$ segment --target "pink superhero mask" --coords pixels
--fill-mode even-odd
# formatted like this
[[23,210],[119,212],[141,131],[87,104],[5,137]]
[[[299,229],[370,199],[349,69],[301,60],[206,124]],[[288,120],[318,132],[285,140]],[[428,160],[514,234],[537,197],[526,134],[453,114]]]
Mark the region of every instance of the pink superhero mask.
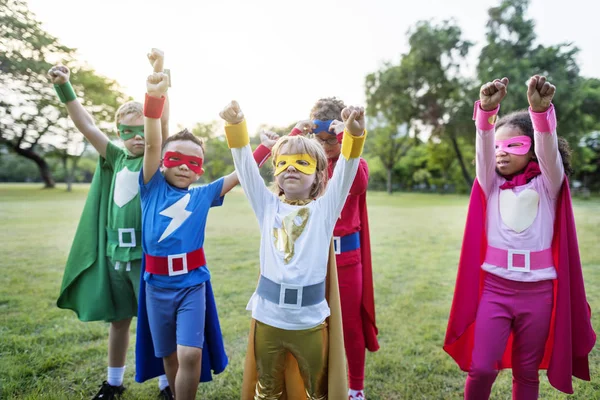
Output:
[[527,136],[524,135],[520,136],[516,136],[509,139],[503,140],[495,140],[495,150],[497,154],[500,151],[516,155],[524,155],[528,153],[531,147],[531,138]]
[[200,157],[186,155],[179,152],[174,152],[170,151],[165,153],[163,160],[163,165],[167,168],[171,168],[179,166],[184,164],[191,170],[197,174],[201,175],[205,172],[202,168],[203,159]]

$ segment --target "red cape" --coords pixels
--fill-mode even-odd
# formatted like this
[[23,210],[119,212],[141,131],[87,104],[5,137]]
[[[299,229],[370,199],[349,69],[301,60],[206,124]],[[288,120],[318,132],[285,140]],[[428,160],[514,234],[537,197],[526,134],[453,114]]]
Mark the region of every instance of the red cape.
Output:
[[[378,329],[376,325],[374,291],[371,251],[370,240],[370,236],[366,198],[366,191],[358,196],[358,210],[360,217],[360,229],[359,233],[360,239],[360,247],[362,267],[362,274],[363,290],[361,315],[366,347],[369,351],[374,352],[378,350],[380,346],[377,339]],[[329,177],[331,178],[333,171],[333,164],[334,160],[328,159],[328,165]]]
[[[552,249],[558,279],[554,280],[554,305],[549,334],[543,359],[540,369],[548,369],[547,376],[552,386],[565,393],[573,393],[572,376],[590,381],[588,355],[595,343],[596,337],[591,325],[591,311],[586,299],[577,239],[568,182],[565,177],[557,202]],[[463,371],[469,371],[473,346],[475,319],[482,287],[486,272],[481,269],[484,260],[487,243],[485,226],[486,216],[486,196],[476,180],[472,188],[453,301],[443,348],[457,363]],[[511,368],[511,350],[513,337],[511,333],[499,369]]]
[[361,220],[360,240],[361,248],[361,259],[363,270],[363,280],[362,312],[363,328],[366,346],[369,351],[374,352],[379,349],[379,344],[377,338],[378,331],[375,318],[375,310],[374,289],[372,267],[369,226],[365,191],[359,198],[359,209]]

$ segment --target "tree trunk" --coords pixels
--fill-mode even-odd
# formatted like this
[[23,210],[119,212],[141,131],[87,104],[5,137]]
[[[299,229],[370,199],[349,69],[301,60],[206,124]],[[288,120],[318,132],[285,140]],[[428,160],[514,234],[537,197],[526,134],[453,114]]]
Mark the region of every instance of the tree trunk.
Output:
[[387,193],[391,195],[392,193],[392,176],[393,168],[391,167],[387,168],[386,167],[387,173],[387,185],[386,183],[387,189]]
[[45,188],[55,188],[55,183],[50,168],[46,161],[39,155],[33,151],[14,146],[11,142],[5,142],[9,147],[19,155],[29,159],[35,162],[39,169],[41,177],[45,185]]
[[72,190],[72,179],[73,171],[70,171],[68,167],[68,155],[67,157],[66,155],[62,157],[62,161],[65,173],[65,182],[67,186],[67,192],[71,192]]
[[461,152],[456,138],[454,134],[452,132],[448,135],[451,141],[453,148],[458,159],[462,174],[468,187],[472,187],[473,181],[467,169]]

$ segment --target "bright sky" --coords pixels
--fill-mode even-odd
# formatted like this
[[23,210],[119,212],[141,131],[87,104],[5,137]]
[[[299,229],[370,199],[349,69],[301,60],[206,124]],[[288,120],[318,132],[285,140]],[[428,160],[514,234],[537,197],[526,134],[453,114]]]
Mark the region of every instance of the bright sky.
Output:
[[[67,46],[77,48],[80,58],[88,63],[99,73],[117,80],[132,97],[143,101],[146,76],[152,71],[145,54],[154,46],[165,51],[165,67],[171,69],[173,87],[169,91],[172,105],[171,118],[172,131],[179,124],[191,127],[194,123],[217,120],[219,111],[232,99],[238,100],[246,116],[252,134],[260,124],[284,126],[307,117],[312,106],[319,97],[337,96],[349,104],[365,105],[364,82],[366,75],[377,70],[387,61],[398,62],[401,53],[408,51],[406,31],[419,20],[456,18],[466,39],[483,44],[488,8],[498,5],[501,0],[422,0],[412,1],[390,0],[308,0],[300,1],[270,0],[207,0],[203,1],[175,0],[160,1],[150,0],[63,0],[56,2],[45,0],[29,0],[30,7],[47,30]],[[532,0],[528,15],[534,18],[539,41],[546,45],[573,41],[581,50],[579,58],[583,76],[600,76],[600,56],[593,38],[600,4],[584,0],[570,0],[566,8],[564,0]],[[480,46],[470,55],[472,69]]]

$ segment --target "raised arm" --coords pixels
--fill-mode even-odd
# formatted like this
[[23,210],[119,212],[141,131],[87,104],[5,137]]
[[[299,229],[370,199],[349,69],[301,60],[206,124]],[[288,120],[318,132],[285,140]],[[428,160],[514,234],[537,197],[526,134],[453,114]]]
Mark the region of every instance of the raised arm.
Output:
[[[253,153],[253,157],[259,168],[264,157],[264,152],[266,152],[270,155],[271,150],[275,144],[279,137],[276,133],[268,131],[264,131],[261,134],[261,143]],[[224,181],[221,196],[223,196],[226,194],[238,184],[240,183],[236,170],[224,177]]]
[[76,127],[94,147],[103,158],[106,158],[106,150],[109,140],[107,136],[97,128],[92,117],[78,100],[69,80],[70,76],[69,70],[66,66],[58,65],[53,67],[49,70],[48,75],[54,85],[61,102],[65,103],[69,115]]
[[342,117],[345,127],[340,158],[337,163],[331,181],[328,183],[326,191],[321,200],[327,210],[333,222],[339,217],[346,200],[347,196],[354,181],[359,165],[364,143],[366,137],[364,108],[360,107],[348,107],[341,111]]
[[487,197],[491,191],[491,187],[496,177],[495,130],[495,125],[500,106],[501,101],[506,95],[509,81],[507,77],[483,84],[480,90],[480,100],[475,103],[473,117],[476,127],[476,176]]
[[242,186],[258,219],[259,223],[262,223],[265,205],[269,200],[273,198],[273,194],[266,188],[264,181],[260,174],[258,167],[251,153],[249,142],[249,137],[243,113],[237,101],[233,101],[221,111],[220,116],[226,121],[225,132],[228,145],[231,150],[237,175]]
[[[167,71],[164,68],[164,52],[161,50],[153,47],[147,55],[149,61],[153,68],[153,73],[162,73]],[[168,138],[169,134],[169,128],[168,126],[170,114],[170,102],[168,96],[168,92],[165,95],[165,101],[162,114],[161,121],[161,134],[163,142]],[[169,73],[168,76],[169,87],[171,86],[170,77]]]
[[530,107],[529,112],[533,123],[535,140],[535,152],[540,168],[542,174],[542,178],[549,192],[554,196],[558,193],[562,185],[565,172],[558,146],[558,138],[556,130],[557,123],[554,106],[551,102],[556,91],[555,86],[546,81],[544,76],[535,75],[529,81],[527,94]]
[[160,119],[162,114],[165,98],[164,96],[168,89],[168,77],[163,73],[155,73],[147,78],[147,92],[145,98],[144,111],[145,151],[143,165],[143,175],[144,183],[147,184],[160,166],[161,162],[161,153],[162,143]]

